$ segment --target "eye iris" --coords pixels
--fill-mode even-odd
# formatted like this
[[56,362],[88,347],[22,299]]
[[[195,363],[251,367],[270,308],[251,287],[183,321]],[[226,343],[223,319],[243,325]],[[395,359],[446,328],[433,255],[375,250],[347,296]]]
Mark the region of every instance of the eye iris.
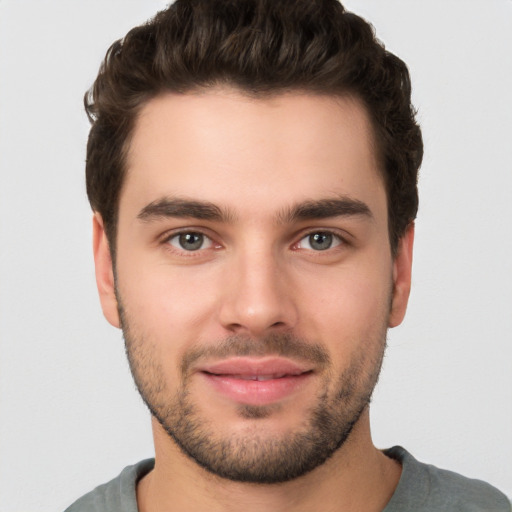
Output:
[[204,238],[202,234],[198,233],[184,233],[179,236],[179,243],[182,248],[189,251],[194,251],[200,249],[203,244]]
[[310,246],[314,249],[319,251],[328,249],[331,247],[333,240],[333,235],[328,233],[315,233],[309,236],[309,240]]

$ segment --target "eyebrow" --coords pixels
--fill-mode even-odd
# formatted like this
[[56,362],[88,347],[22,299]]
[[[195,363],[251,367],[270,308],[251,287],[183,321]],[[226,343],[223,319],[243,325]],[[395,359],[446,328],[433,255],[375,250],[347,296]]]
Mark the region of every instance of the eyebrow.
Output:
[[171,198],[165,197],[150,203],[141,210],[137,216],[138,219],[145,221],[155,220],[161,218],[167,218],[171,217],[178,218],[195,218],[201,220],[205,220],[221,222],[230,222],[234,219],[234,215],[230,212],[221,208],[214,204],[209,202],[184,199],[180,198]]
[[[191,218],[226,223],[234,222],[236,215],[232,212],[207,201],[192,200],[181,198],[173,198],[165,197],[147,204],[138,214],[137,218],[144,221],[149,221],[164,218]],[[276,223],[281,224],[292,223],[298,221],[320,219],[343,216],[362,216],[372,219],[373,215],[369,207],[363,201],[343,196],[338,198],[330,198],[304,201],[283,210],[276,215]]]
[[278,222],[289,223],[296,221],[305,220],[323,219],[335,217],[362,216],[373,220],[373,215],[367,204],[359,200],[345,196],[337,198],[331,198],[301,202],[283,211],[278,217]]

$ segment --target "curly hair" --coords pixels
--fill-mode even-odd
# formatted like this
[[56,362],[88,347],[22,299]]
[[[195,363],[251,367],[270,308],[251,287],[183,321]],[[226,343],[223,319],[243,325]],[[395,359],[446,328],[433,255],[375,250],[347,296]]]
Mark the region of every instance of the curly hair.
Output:
[[379,161],[387,192],[390,247],[395,254],[399,239],[416,216],[418,207],[417,177],[423,154],[421,130],[415,119],[416,113],[411,103],[411,86],[409,72],[403,61],[388,51],[376,37],[372,26],[360,17],[347,11],[337,0],[177,0],[146,23],[131,30],[124,38],[113,43],[108,51],[93,85],[84,98],[85,107],[92,125],[88,139],[86,169],[87,194],[92,208],[102,216],[110,246],[114,251],[120,192],[122,187],[127,153],[138,113],[149,100],[165,92],[184,93],[225,84],[257,97],[297,90],[321,94],[340,95],[352,94],[365,105],[373,125]]

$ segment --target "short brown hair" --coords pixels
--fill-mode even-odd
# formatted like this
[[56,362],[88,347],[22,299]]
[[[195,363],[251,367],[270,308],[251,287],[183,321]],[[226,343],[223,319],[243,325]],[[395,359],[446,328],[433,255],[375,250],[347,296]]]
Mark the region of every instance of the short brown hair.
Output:
[[93,210],[101,214],[112,250],[114,249],[120,192],[122,187],[127,152],[138,112],[150,99],[165,92],[184,93],[223,84],[232,85],[249,94],[259,96],[295,90],[334,95],[351,94],[360,99],[367,108],[374,127],[378,154],[387,191],[390,246],[395,253],[400,238],[416,215],[418,206],[417,177],[423,154],[422,137],[411,102],[411,85],[407,66],[376,39],[372,26],[361,18],[349,12],[336,0],[177,0],[145,24],[135,28],[109,48],[93,86],[85,95],[85,107],[92,125],[88,141],[86,170],[87,192]]

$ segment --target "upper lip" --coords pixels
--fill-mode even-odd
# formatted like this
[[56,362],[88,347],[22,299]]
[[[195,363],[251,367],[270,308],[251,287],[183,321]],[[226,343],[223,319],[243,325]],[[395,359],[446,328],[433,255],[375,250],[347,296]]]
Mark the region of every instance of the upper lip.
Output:
[[295,376],[312,371],[311,367],[299,362],[280,357],[253,358],[247,357],[235,357],[228,359],[203,365],[197,369],[201,372],[217,375],[233,376],[241,378],[245,378],[263,376],[273,376],[276,378],[290,375]]

